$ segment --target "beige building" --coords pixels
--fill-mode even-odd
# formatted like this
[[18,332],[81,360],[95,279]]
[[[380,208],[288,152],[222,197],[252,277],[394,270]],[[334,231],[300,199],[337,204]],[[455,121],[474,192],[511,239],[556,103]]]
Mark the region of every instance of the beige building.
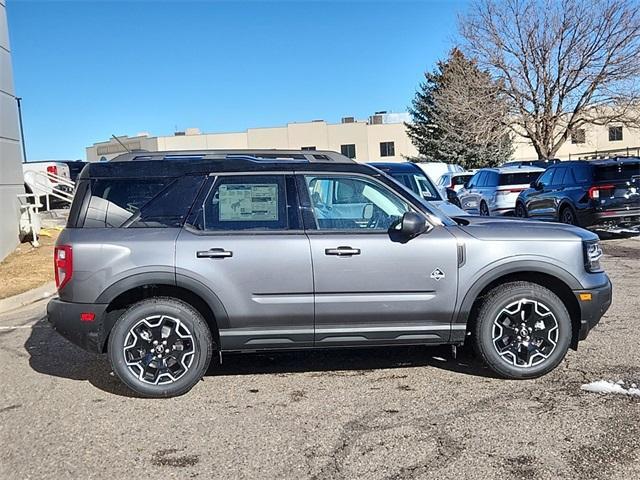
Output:
[[[322,120],[298,123],[290,123],[283,127],[251,128],[243,132],[227,133],[201,133],[199,129],[191,128],[170,136],[151,136],[145,133],[132,137],[124,136],[118,139],[130,150],[166,151],[210,149],[310,149],[338,151],[361,162],[378,161],[399,162],[419,155],[406,133],[404,123],[411,117],[406,113],[393,114],[382,112],[371,116],[367,121],[358,121],[351,117],[344,117],[340,123],[331,124]],[[563,159],[590,158],[618,154],[640,155],[640,129],[631,129],[614,124],[604,126],[590,125],[577,130],[574,134],[558,151],[557,157]],[[110,159],[126,151],[120,143],[112,139],[105,142],[96,143],[86,149],[87,160],[92,162]],[[530,142],[523,138],[515,138],[514,160],[530,160],[538,158]]]
[[[616,155],[635,155],[640,156],[640,129],[624,127],[618,124],[608,125],[587,125],[576,130],[557,152],[556,157],[564,160],[605,157]],[[519,160],[537,159],[537,155],[531,143],[521,137],[515,141],[514,159]]]
[[[398,114],[381,112],[369,117],[368,121],[359,121],[351,117],[344,117],[340,123],[333,124],[320,120],[310,122],[290,123],[283,127],[251,128],[243,132],[229,133],[201,133],[199,129],[191,128],[170,136],[150,136],[145,133],[132,137],[124,136],[118,138],[129,150],[164,151],[211,149],[286,149],[331,150],[340,152],[361,162],[376,161],[401,162],[406,158],[416,156],[417,152],[406,133],[404,124],[409,118],[407,113]],[[115,139],[109,141],[96,143],[86,149],[87,160],[91,162],[108,160],[126,151]]]
[[13,250],[19,241],[19,228],[20,208],[17,194],[24,194],[24,183],[22,169],[22,156],[17,106],[14,88],[5,3],[5,0],[0,0],[0,260]]

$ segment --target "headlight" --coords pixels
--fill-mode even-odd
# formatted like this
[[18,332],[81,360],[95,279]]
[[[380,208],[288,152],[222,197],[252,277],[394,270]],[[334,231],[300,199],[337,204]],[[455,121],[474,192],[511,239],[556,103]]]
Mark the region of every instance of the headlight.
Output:
[[600,264],[600,260],[603,254],[599,241],[583,242],[585,261],[585,269],[589,272],[595,273],[603,271],[603,270]]

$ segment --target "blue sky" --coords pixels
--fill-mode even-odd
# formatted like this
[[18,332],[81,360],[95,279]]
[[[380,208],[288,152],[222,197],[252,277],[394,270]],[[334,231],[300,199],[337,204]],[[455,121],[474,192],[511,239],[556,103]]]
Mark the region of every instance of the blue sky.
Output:
[[247,128],[283,125],[288,122],[324,119],[332,123],[349,114],[363,119],[376,110],[405,111],[426,68],[432,69],[436,61],[446,55],[456,39],[456,15],[464,9],[464,1],[332,2],[328,1],[246,2],[239,1],[177,2],[41,2],[9,0],[7,4],[16,93],[23,98],[23,115],[28,160],[85,158],[84,148],[111,135],[135,134],[144,130],[154,135],[172,134],[175,128],[199,127],[204,132],[242,131]]

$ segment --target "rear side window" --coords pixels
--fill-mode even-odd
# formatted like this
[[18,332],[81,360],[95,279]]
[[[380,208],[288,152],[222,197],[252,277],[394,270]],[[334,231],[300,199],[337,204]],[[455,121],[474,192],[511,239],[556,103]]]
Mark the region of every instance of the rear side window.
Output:
[[242,230],[261,231],[299,229],[298,213],[296,208],[293,178],[287,178],[283,175],[248,175],[246,176],[222,176],[217,178],[203,197],[193,217],[189,222],[193,228],[203,231],[235,231]]
[[635,163],[622,163],[614,165],[597,166],[595,170],[595,181],[609,181],[628,180],[636,176],[640,176],[640,162]]
[[475,179],[474,184],[473,186],[478,187],[484,187],[485,185],[487,173],[486,171],[482,171],[477,174],[476,175]]
[[564,180],[566,169],[564,168],[556,168],[553,175],[551,183],[552,186],[558,186],[562,185]]
[[500,173],[500,185],[527,185],[534,181],[539,177],[541,172],[516,172],[512,173]]
[[84,228],[115,228],[124,226],[137,228],[168,227],[181,227],[184,221],[205,177],[201,176],[186,176],[177,178],[164,178],[142,179],[138,178],[118,179],[93,179],[90,184],[90,198],[83,224]]
[[491,171],[486,173],[486,176],[484,180],[484,186],[489,187],[494,187],[498,185],[499,181],[499,174],[496,172]]
[[586,183],[591,181],[592,173],[592,169],[585,165],[578,165],[571,168],[575,182],[578,183]]

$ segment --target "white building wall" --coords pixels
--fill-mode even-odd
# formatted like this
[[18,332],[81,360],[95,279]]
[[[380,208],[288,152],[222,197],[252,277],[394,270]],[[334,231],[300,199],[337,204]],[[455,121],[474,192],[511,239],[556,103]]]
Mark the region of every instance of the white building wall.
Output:
[[22,175],[22,158],[17,106],[14,89],[9,42],[5,0],[0,0],[0,260],[13,250],[19,241],[19,219],[20,211],[17,195],[24,192],[24,183]]

